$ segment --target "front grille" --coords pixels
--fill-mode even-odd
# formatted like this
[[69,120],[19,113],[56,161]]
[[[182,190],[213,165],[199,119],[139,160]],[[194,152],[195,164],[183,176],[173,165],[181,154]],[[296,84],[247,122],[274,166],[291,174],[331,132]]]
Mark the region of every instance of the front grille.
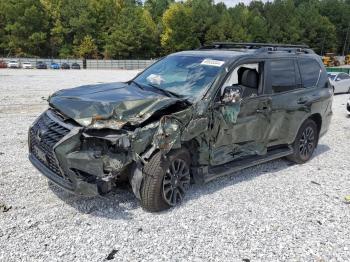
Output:
[[30,142],[29,147],[30,152],[43,164],[47,167],[53,172],[60,177],[66,179],[66,177],[61,171],[58,165],[54,155],[53,150],[54,145],[62,139],[66,135],[70,132],[70,129],[63,126],[57,121],[55,121],[48,116],[47,113],[44,113],[29,131],[29,138]]

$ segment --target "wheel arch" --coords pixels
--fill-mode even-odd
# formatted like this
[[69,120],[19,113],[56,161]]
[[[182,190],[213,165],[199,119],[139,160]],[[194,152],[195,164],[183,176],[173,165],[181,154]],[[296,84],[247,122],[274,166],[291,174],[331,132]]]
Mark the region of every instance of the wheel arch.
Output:
[[322,118],[321,114],[317,113],[313,114],[307,119],[310,119],[314,121],[316,123],[317,127],[318,134],[319,136],[322,126]]
[[320,113],[313,113],[313,114],[306,116],[305,117],[300,123],[297,130],[296,131],[294,135],[293,141],[293,143],[297,136],[297,134],[298,132],[304,123],[304,122],[308,120],[308,119],[313,121],[315,122],[317,126],[318,136],[319,136],[322,126],[322,117]]

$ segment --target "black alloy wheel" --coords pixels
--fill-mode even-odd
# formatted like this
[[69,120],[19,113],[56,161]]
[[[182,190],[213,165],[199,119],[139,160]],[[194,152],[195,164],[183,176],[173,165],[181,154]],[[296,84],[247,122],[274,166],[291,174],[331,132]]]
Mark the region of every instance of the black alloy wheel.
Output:
[[184,196],[190,185],[190,173],[189,168],[187,164],[184,160],[180,159],[174,159],[170,164],[165,174],[163,181],[163,195],[164,199],[169,206],[175,206],[183,201]]

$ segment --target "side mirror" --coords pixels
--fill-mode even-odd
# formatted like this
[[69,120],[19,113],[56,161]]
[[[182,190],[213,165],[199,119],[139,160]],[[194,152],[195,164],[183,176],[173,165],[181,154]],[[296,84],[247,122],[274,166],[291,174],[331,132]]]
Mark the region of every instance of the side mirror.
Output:
[[342,79],[336,78],[335,81],[337,82],[341,80]]
[[241,101],[242,93],[242,88],[238,86],[228,86],[226,87],[225,87],[222,95],[220,101],[224,104],[232,104],[237,103]]

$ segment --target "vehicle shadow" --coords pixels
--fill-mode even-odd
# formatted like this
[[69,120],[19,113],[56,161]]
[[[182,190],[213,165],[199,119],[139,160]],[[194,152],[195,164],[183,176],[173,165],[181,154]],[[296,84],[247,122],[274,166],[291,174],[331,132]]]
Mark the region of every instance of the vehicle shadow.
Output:
[[[224,177],[218,178],[204,185],[193,185],[189,193],[186,197],[185,202],[193,200],[199,198],[204,195],[211,194],[222,189],[223,188],[251,180],[264,175],[273,173],[277,173],[282,170],[287,169],[293,166],[298,165],[284,158],[279,159],[268,162],[236,172]],[[316,158],[330,150],[329,145],[319,144],[314,153],[312,159]]]
[[330,147],[328,145],[320,144],[319,144],[316,149],[314,153],[312,158],[319,157],[317,156],[321,155],[326,152],[330,150]]
[[48,184],[51,191],[61,200],[75,209],[79,212],[84,214],[88,214],[92,216],[101,217],[116,220],[132,220],[132,215],[131,211],[139,207],[138,201],[133,194],[131,189],[126,184],[120,187],[104,196],[86,197],[73,194],[66,191],[60,188],[53,183],[49,182]]
[[[139,202],[134,196],[130,187],[126,185],[115,190],[105,196],[89,197],[77,196],[66,191],[49,182],[49,186],[53,193],[57,195],[60,199],[78,211],[78,212],[104,218],[116,220],[120,219],[125,220],[129,220],[133,219],[133,210],[140,208]],[[254,178],[262,176],[266,174],[276,173],[280,171],[291,167],[292,166],[297,165],[285,159],[278,159],[254,167],[248,168],[214,180],[205,185],[192,185],[186,197],[184,202],[192,201],[204,195],[211,194],[223,188],[254,179]],[[323,144],[319,144],[313,156],[315,158],[330,150],[328,146]],[[160,215],[171,211],[173,209],[170,209],[156,214]]]

